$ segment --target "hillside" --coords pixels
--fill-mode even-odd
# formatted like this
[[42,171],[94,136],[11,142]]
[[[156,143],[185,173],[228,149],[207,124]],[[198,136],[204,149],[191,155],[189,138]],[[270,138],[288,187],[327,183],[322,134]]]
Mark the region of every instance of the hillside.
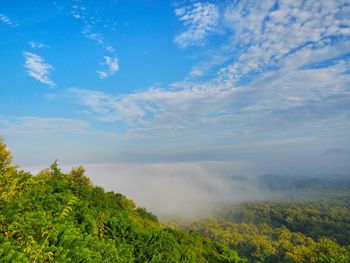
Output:
[[159,222],[158,218],[144,208],[137,207],[135,202],[118,193],[106,192],[103,188],[93,185],[86,175],[83,167],[75,167],[68,173],[63,173],[55,161],[51,166],[35,175],[20,170],[11,164],[11,154],[4,144],[0,143],[0,262],[255,262],[334,263],[350,263],[350,216],[348,179],[340,183],[339,179],[325,181],[295,177],[273,177],[272,184],[269,177],[259,179],[265,182],[260,184],[271,191],[287,191],[288,199],[243,202],[224,206],[218,214],[214,217],[192,222]]
[[21,171],[11,165],[11,155],[5,144],[0,143],[0,254],[1,262],[247,262],[240,258],[235,251],[216,241],[212,241],[193,232],[189,232],[176,229],[162,227],[155,216],[142,208],[138,208],[133,201],[118,193],[106,192],[100,187],[93,186],[82,167],[73,168],[69,173],[62,173],[55,162],[50,168],[42,170],[38,175],[34,176],[27,172]]
[[350,197],[349,178],[345,176],[322,177],[318,178],[294,176],[263,176],[258,179],[259,185],[269,191],[276,193],[279,199],[275,199],[260,201],[248,201],[237,204],[227,205],[213,218],[202,220],[186,226],[185,229],[191,229],[211,239],[222,242],[234,249],[242,256],[248,258],[250,262],[289,262],[308,263],[329,262],[346,263],[350,262]]

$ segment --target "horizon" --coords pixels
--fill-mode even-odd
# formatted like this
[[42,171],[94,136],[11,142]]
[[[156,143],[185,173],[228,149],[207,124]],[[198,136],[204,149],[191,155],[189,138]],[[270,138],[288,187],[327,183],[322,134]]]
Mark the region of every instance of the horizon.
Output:
[[329,262],[350,263],[350,0],[342,0],[52,0],[22,1],[0,0],[0,227],[0,262],[207,262],[214,263],[285,262],[304,263]]
[[[135,172],[137,182],[141,182],[143,168],[148,167],[157,176],[150,186],[159,184],[158,191],[169,183],[158,178],[159,173],[181,178],[186,166],[193,176],[207,176],[207,182],[219,180],[225,175],[247,175],[280,174],[327,176],[336,174],[348,176],[350,169],[350,4],[347,0],[337,1],[146,1],[106,0],[101,2],[76,0],[68,1],[23,1],[19,4],[7,0],[0,3],[0,32],[3,36],[0,41],[0,81],[1,87],[0,110],[0,134],[13,153],[15,163],[34,172],[39,167],[48,167],[56,158],[63,167],[82,165],[89,167],[105,164],[107,179],[102,184],[113,185],[127,181],[129,171]],[[87,174],[92,178],[98,178],[98,171],[88,167]],[[118,190],[129,192],[128,185]]]

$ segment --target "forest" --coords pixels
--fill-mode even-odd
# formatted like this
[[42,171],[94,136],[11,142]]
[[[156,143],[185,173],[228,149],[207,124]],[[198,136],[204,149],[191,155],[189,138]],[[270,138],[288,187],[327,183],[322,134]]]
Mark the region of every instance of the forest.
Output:
[[[350,177],[336,175],[329,177],[323,177],[280,175],[268,175],[259,177],[252,180],[266,190],[275,193],[276,198],[272,200],[252,201],[224,206],[218,214],[213,218],[201,220],[187,225],[182,225],[183,228],[193,230],[213,240],[217,240],[236,250],[240,255],[253,262],[350,262]],[[242,178],[233,178],[233,180],[242,180]]]
[[118,193],[106,192],[101,187],[93,186],[82,167],[73,168],[69,173],[63,173],[55,162],[47,169],[34,176],[11,165],[11,155],[5,144],[0,143],[0,256],[1,262],[247,262],[247,260],[239,257],[235,251],[222,243],[205,237],[193,231],[185,231],[177,229],[162,227],[155,216],[144,209],[136,206],[135,202]]
[[350,184],[347,178],[322,179],[285,176],[280,177],[266,176],[257,178],[261,185],[271,191],[281,191],[287,194],[276,200],[253,201],[226,205],[213,217],[185,223],[174,222],[164,223],[144,208],[137,207],[134,201],[119,193],[107,192],[102,188],[92,184],[83,167],[74,167],[67,173],[62,172],[56,162],[36,175],[21,170],[12,164],[11,152],[2,141],[0,147],[0,262],[7,262],[312,262],[350,262]]

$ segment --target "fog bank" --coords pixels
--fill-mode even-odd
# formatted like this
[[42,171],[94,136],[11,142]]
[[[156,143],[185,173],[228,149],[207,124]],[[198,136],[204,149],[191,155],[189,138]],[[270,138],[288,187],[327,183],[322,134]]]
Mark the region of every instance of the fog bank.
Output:
[[220,162],[213,161],[209,162],[158,163],[124,163],[85,165],[88,175],[96,185],[100,185],[107,190],[111,190],[125,194],[126,196],[135,200],[139,206],[145,207],[160,217],[167,217],[178,216],[191,218],[196,217],[208,216],[214,211],[217,206],[225,202],[240,201],[250,199],[259,199],[263,198],[263,194],[259,192],[258,187],[236,182],[231,179],[231,175],[249,176],[249,172],[244,163],[234,162]]
[[[304,177],[309,174],[307,168],[311,169],[316,166],[311,164],[311,159],[308,160],[308,165],[302,165],[302,163],[288,162],[288,159],[280,160],[276,157],[274,162],[267,162],[262,160],[254,162],[241,160],[217,161],[162,162],[121,162],[98,164],[83,164],[86,170],[86,175],[90,177],[93,183],[102,187],[107,190],[121,193],[134,200],[138,206],[146,208],[161,218],[177,217],[188,218],[197,218],[210,216],[224,205],[246,201],[267,200],[278,199],[286,197],[289,186],[283,191],[269,188],[264,182],[258,179],[259,176],[271,174],[288,176],[279,180],[287,182],[289,176],[299,176]],[[331,170],[327,171],[327,166],[332,166],[334,171],[343,169],[336,169],[335,162],[323,162],[324,176],[332,175]],[[65,171],[69,171],[73,165],[59,165]],[[24,169],[31,171],[35,174],[40,169],[28,167]],[[302,168],[303,173],[298,172],[298,169],[288,169],[288,167]],[[270,177],[274,184],[274,177],[268,176],[263,180]],[[306,181],[300,184],[310,184]]]

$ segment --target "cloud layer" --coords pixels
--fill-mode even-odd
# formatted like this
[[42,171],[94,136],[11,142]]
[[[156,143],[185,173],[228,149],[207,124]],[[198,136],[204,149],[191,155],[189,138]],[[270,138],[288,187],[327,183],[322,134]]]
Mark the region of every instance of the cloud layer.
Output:
[[[182,48],[204,44],[212,33],[218,31],[226,35],[226,40],[219,44],[217,50],[202,61],[190,72],[190,76],[200,76],[213,69],[212,77],[200,82],[189,79],[171,84],[165,87],[153,87],[127,94],[116,94],[80,88],[69,89],[74,102],[83,106],[90,117],[103,122],[116,122],[125,125],[129,133],[137,134],[168,135],[192,133],[211,136],[232,135],[262,135],[305,131],[312,126],[322,126],[325,121],[334,122],[347,119],[350,99],[349,89],[350,19],[350,7],[346,1],[308,1],[267,1],[263,2],[249,1],[240,1],[221,5],[208,2],[199,2],[175,9],[175,13],[186,30],[174,40]],[[109,74],[101,72],[101,78]],[[220,126],[220,131],[213,133]],[[347,129],[345,123],[342,128]]]
[[224,22],[229,29],[231,29],[234,35],[231,45],[236,48],[240,49],[240,53],[232,64],[222,69],[226,78],[232,81],[238,80],[248,74],[276,67],[280,67],[284,59],[293,54],[307,50],[313,51],[327,46],[331,46],[335,42],[335,38],[346,38],[350,36],[350,21],[348,18],[350,15],[350,8],[347,1],[316,1],[312,0],[302,1],[284,1],[278,2],[271,0],[262,2],[250,1],[241,1],[226,8],[224,15]]
[[76,119],[61,118],[57,117],[47,118],[40,117],[28,116],[12,119],[6,118],[0,118],[0,128],[2,133],[5,134],[39,135],[39,136],[52,134],[73,133],[84,133],[89,126],[88,122],[82,120]]

